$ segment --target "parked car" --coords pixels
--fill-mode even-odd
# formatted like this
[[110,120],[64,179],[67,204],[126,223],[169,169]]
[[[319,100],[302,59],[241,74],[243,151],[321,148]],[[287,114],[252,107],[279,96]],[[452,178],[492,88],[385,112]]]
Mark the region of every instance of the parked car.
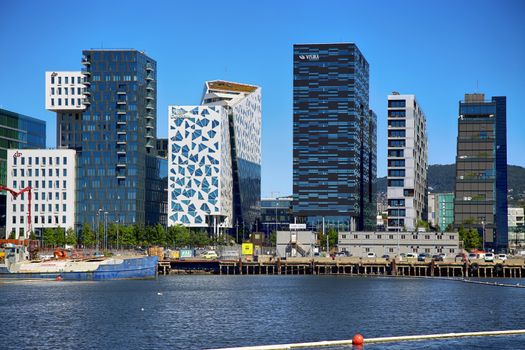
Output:
[[347,251],[339,251],[341,252],[336,253],[336,257],[346,257],[350,256],[349,252]]
[[495,257],[495,254],[491,252],[489,252],[485,254],[484,261],[487,262],[493,262]]
[[417,259],[417,254],[415,253],[407,253],[406,256],[407,259]]
[[465,261],[467,260],[467,256],[465,254],[459,253],[461,254],[456,254],[455,259],[456,263],[458,261]]
[[469,260],[478,259],[478,254],[474,253],[469,253],[468,258]]
[[389,260],[390,258],[391,257],[387,254],[385,254],[381,257],[384,259]]
[[373,252],[368,252],[367,254],[367,258],[376,258],[376,254]]
[[434,255],[432,256],[432,260],[437,261],[443,261],[443,256],[438,254],[439,255]]
[[506,261],[508,259],[507,254],[498,254],[497,257],[497,259],[504,261]]
[[425,261],[425,260],[428,256],[428,254],[426,253],[421,253],[417,256],[417,260],[420,261]]
[[445,257],[447,257],[445,253],[441,253],[437,254],[440,255],[443,259],[443,260],[447,258]]
[[207,251],[202,254],[202,257],[206,259],[216,259],[218,258],[218,254],[215,251],[211,250],[209,251]]

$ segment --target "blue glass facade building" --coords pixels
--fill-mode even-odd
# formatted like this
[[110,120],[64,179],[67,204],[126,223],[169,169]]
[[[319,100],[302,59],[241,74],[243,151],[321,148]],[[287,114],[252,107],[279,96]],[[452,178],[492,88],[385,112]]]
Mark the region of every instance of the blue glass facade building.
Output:
[[[77,206],[76,222],[80,225],[84,223],[94,224],[99,213],[108,212],[108,220],[113,221],[117,220],[122,224],[150,225],[165,221],[159,217],[158,209],[166,205],[167,172],[162,180],[161,170],[167,168],[161,164],[163,160],[157,156],[156,143],[156,62],[141,51],[131,50],[84,50],[82,59],[85,90],[85,98],[83,102],[86,107],[82,115],[80,131],[73,128],[61,128],[63,142],[62,146],[76,149],[78,153]],[[67,132],[80,134],[69,138]],[[81,140],[73,144],[69,144],[69,140]]]
[[489,101],[484,101],[484,94],[465,94],[465,100],[459,103],[458,133],[456,165],[456,182],[454,206],[454,223],[457,228],[463,225],[476,227],[483,238],[484,248],[499,251],[506,251],[508,247],[507,202],[507,167],[506,134],[506,97],[494,97]]
[[[7,175],[7,149],[37,149],[46,147],[46,122],[41,120],[3,109],[0,109],[0,184],[6,185]],[[6,223],[6,195],[4,190],[0,194],[0,228],[5,229]],[[4,236],[5,232],[0,232],[0,236]]]
[[375,229],[376,139],[376,116],[369,108],[369,64],[354,43],[339,43],[337,44],[306,44],[294,45],[293,131],[293,171],[294,215],[307,222],[310,227],[317,228],[324,218],[325,224],[344,230]]

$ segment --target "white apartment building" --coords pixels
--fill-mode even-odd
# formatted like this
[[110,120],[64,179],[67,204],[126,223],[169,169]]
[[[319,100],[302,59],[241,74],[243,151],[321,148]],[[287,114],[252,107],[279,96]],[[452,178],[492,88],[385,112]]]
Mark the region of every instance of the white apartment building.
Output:
[[[11,194],[7,194],[6,211],[6,237],[15,232],[15,238],[28,238],[30,230],[34,232],[39,238],[45,228],[51,228],[60,227],[66,229],[75,227],[76,151],[69,149],[14,149],[8,150],[7,159],[7,187],[19,192],[27,187],[31,187],[31,207],[29,207],[29,192],[21,193],[15,197]],[[29,211],[31,215],[31,227],[28,219]]]
[[84,98],[86,92],[84,83],[84,78],[81,71],[62,71],[58,72],[54,71],[52,72],[46,72],[46,109],[52,111],[74,111],[76,110],[81,111],[85,109]]
[[426,118],[414,95],[403,95],[395,92],[388,96],[388,170],[387,178],[388,216],[388,231],[415,231],[418,220],[427,220],[427,172],[428,166],[426,122]]
[[518,207],[508,207],[508,225],[509,229],[518,227],[519,226],[525,226],[524,212],[524,208]]

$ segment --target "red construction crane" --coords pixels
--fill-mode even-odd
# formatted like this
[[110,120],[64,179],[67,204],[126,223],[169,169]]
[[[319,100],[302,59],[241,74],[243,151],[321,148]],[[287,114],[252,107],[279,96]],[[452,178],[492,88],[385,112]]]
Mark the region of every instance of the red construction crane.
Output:
[[[10,192],[13,197],[14,198],[26,192],[28,193],[28,208],[27,221],[28,227],[27,234],[31,234],[30,233],[32,229],[32,217],[31,213],[32,195],[32,188],[33,187],[29,186],[19,191],[12,189],[2,185],[0,185],[0,191],[3,190]],[[26,238],[25,235],[24,233],[24,238]]]

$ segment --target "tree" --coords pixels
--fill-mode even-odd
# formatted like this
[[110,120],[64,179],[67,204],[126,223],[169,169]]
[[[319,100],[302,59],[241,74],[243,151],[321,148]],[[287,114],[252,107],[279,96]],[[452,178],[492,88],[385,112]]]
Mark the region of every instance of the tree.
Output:
[[44,245],[48,246],[53,247],[57,245],[56,237],[56,233],[55,229],[51,228],[45,228],[44,230],[43,237]]
[[129,226],[119,226],[119,238],[120,246],[125,247],[130,247],[137,246],[137,240],[135,234],[135,228],[132,226],[127,225]]
[[336,246],[338,242],[338,232],[333,228],[329,228],[325,235],[322,234],[322,232],[319,232],[318,237],[320,244],[321,247],[326,247],[326,241],[328,238],[328,242],[331,249],[332,248]]
[[71,227],[67,229],[65,239],[65,243],[68,245],[72,246],[76,246],[77,242],[77,237],[75,231]]
[[448,224],[445,230],[447,232],[453,232],[454,230],[454,225],[452,224]]
[[181,225],[176,225],[169,228],[173,231],[174,241],[174,245],[177,247],[185,247],[190,246],[190,235],[189,230],[188,228]]
[[87,223],[84,223],[81,233],[82,233],[82,242],[85,247],[93,247],[95,244],[95,237],[94,233],[91,228]]
[[463,245],[464,249],[468,251],[472,249],[476,249],[481,248],[482,242],[482,240],[478,232],[475,228],[464,228],[462,225],[459,230],[459,236],[461,241],[463,241]]
[[16,233],[13,229],[13,232],[12,230],[9,236],[9,239],[16,239]]
[[206,246],[210,244],[210,238],[209,238],[207,233],[200,231],[198,231],[190,235],[190,245],[192,246],[201,247]]
[[430,227],[428,222],[423,220],[418,220],[416,226],[416,231],[419,228],[426,228],[424,229],[429,230],[429,226]]
[[272,231],[269,236],[269,241],[271,246],[275,247],[276,245],[277,239],[277,235],[276,231]]
[[59,227],[54,228],[55,232],[55,241],[56,245],[60,246],[64,246],[66,242],[66,232],[64,228]]
[[30,240],[35,240],[37,239],[35,233],[32,231],[31,230],[29,237]]

